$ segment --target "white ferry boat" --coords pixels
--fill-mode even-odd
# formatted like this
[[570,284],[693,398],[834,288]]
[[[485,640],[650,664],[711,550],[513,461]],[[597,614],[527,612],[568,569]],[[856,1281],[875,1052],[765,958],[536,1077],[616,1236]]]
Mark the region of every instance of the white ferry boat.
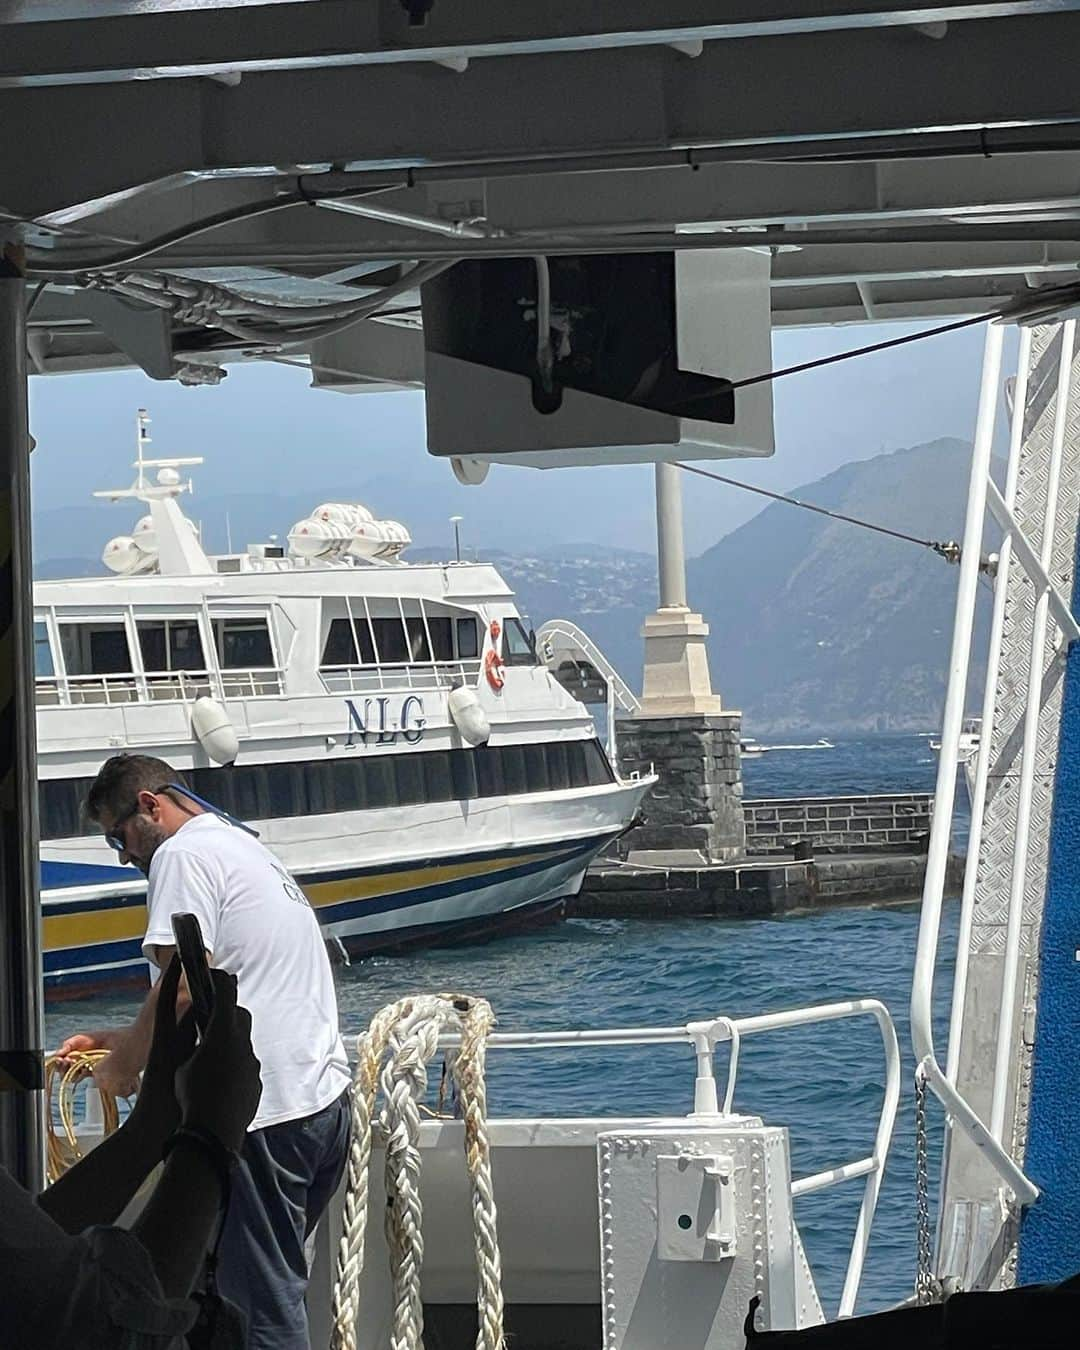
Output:
[[503,577],[487,563],[408,565],[398,557],[410,538],[401,525],[375,519],[362,507],[328,503],[292,529],[288,545],[257,545],[240,554],[208,556],[176,499],[190,487],[178,472],[199,459],[144,459],[148,419],[140,410],[135,485],[97,496],[142,502],[149,508],[130,535],[110,540],[102,557],[112,576],[37,583],[34,594],[45,989],[76,992],[146,975],[139,944],[145,925],[145,881],[119,860],[81,811],[91,780],[106,757],[124,751],[158,754],[179,769],[199,796],[253,826],[299,880],[331,938],[351,953],[472,937],[556,915],[579,886],[588,862],[629,824],[653,779],[622,780],[614,771],[586,709],[559,685],[543,664]]

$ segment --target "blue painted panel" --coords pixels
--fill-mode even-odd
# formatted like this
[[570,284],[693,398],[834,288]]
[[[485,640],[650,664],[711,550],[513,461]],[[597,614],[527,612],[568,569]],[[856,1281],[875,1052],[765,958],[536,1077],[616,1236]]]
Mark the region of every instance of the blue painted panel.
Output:
[[[1047,889],[1039,957],[1039,987],[1032,1090],[1025,1169],[1042,1193],[1022,1219],[1019,1249],[1018,1280],[1023,1284],[1061,1280],[1080,1271],[1080,962],[1076,959],[1080,948],[1080,644],[1073,644],[1068,656],[1064,680],[1062,721],[1051,828]],[[1080,583],[1074,582],[1073,609],[1080,603]]]
[[114,880],[130,882],[138,879],[138,873],[131,867],[89,864],[43,859],[40,864],[41,890],[50,890],[95,885]]

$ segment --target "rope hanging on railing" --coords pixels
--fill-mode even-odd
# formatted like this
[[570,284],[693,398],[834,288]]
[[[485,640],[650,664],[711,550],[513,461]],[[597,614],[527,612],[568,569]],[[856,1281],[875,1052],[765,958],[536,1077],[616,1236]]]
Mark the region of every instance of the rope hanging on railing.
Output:
[[[486,1121],[485,1052],[495,1015],[486,999],[444,994],[410,997],[381,1009],[357,1044],[358,1061],[352,1093],[353,1110],[344,1217],[333,1298],[333,1350],[355,1350],[369,1198],[369,1170],[375,1125],[385,1137],[386,1237],[389,1250],[394,1302],[391,1350],[422,1350],[423,1318],[420,1279],[423,1257],[422,1205],[419,1187],[421,1164],[419,1137],[421,1100],[427,1088],[427,1070],[445,1030],[460,1030],[461,1044],[449,1063],[464,1118],[466,1163],[471,1183],[474,1237],[477,1261],[479,1326],[476,1350],[503,1350],[503,1304],[500,1263]],[[376,1096],[381,1088],[383,1106],[376,1122]]]

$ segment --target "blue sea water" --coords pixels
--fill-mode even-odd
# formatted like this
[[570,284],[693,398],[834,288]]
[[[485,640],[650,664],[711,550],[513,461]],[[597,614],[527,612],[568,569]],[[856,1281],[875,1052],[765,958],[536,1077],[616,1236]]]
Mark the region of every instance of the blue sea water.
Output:
[[[861,1289],[860,1310],[881,1308],[910,1294],[914,1271],[914,1202],[912,1072],[907,1010],[918,923],[916,906],[852,910],[773,920],[576,920],[533,934],[475,946],[358,962],[337,974],[343,1028],[353,1036],[381,1005],[414,990],[456,989],[489,997],[505,1030],[669,1024],[720,1014],[742,1015],[864,996],[880,998],[894,1015],[904,1058],[902,1099]],[[868,1019],[756,1036],[744,1044],[735,1098],[737,1108],[790,1128],[794,1174],[815,1172],[869,1153],[883,1093],[883,1059],[876,1025]],[[597,1051],[493,1052],[489,1062],[489,1109],[496,1114],[570,1114],[679,1113],[691,1110],[694,1062],[682,1046]],[[935,767],[925,738],[885,736],[838,742],[836,750],[768,755],[744,763],[747,796],[769,796],[929,790]],[[799,1200],[796,1215],[827,1312],[835,1314],[863,1182],[853,1181]],[[128,997],[58,1005],[46,1016],[50,1044],[73,1030],[129,1017],[136,1004]],[[938,1045],[945,1039],[957,917],[955,905],[947,906],[935,1002]],[[940,1118],[934,1114],[934,1159],[940,1147]]]

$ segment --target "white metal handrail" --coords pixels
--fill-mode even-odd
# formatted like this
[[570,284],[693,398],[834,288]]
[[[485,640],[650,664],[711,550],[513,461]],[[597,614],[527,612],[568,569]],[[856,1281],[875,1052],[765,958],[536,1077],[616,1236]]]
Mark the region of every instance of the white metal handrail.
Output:
[[[982,382],[972,458],[936,791],[911,1000],[912,1035],[919,1073],[953,1119],[1013,1191],[1021,1206],[1035,1201],[1039,1190],[1002,1145],[1013,1031],[1037,739],[1047,621],[1051,609],[1068,636],[1077,630],[1074,617],[1048,576],[1054,528],[1075,337],[1075,320],[1063,324],[1042,547],[1037,555],[1011,515],[1019,468],[1011,462],[1004,497],[991,487],[990,466],[1004,329],[998,324],[987,327]],[[974,902],[975,877],[966,879],[961,916],[961,950],[955,979],[948,1072],[942,1071],[935,1053],[932,1024],[933,989],[973,626],[982,536],[988,504],[1006,531],[1005,563],[1023,566],[1036,590],[1036,609],[1032,634],[1000,1010],[989,1128],[964,1099],[955,1085]],[[977,859],[982,833],[995,702],[989,677],[984,706],[992,716],[984,722],[976,773],[970,853]],[[1021,378],[1015,400],[1010,456],[1018,455],[1022,441],[1030,342],[1023,342]],[[1004,617],[1006,573],[998,579],[992,628],[991,674],[996,675]]]
[[479,659],[456,659],[447,661],[388,663],[366,666],[355,664],[336,666],[320,666],[319,671],[320,678],[329,692],[366,692],[403,689],[420,691],[453,687],[456,682],[473,683],[479,678],[481,663]]
[[[741,1018],[719,1017],[675,1027],[618,1028],[545,1032],[495,1032],[488,1039],[489,1050],[546,1050],[564,1048],[681,1044],[693,1047],[697,1064],[692,1118],[701,1121],[731,1114],[742,1039],[752,1035],[859,1017],[872,1017],[880,1030],[885,1062],[885,1089],[871,1154],[791,1182],[792,1197],[809,1194],[848,1180],[866,1178],[839,1306],[840,1318],[853,1314],[896,1116],[900,1089],[900,1055],[894,1024],[888,1009],[877,999],[857,999]],[[723,1107],[718,1109],[713,1060],[716,1045],[731,1043]],[[440,1038],[440,1049],[451,1050],[461,1044],[459,1035],[447,1034]]]
[[635,714],[640,710],[640,703],[636,696],[594,642],[578,627],[568,620],[554,619],[543,624],[537,632],[538,647],[545,639],[561,637],[598,671],[612,689],[620,708],[626,713]]
[[[990,765],[992,734],[997,707],[997,689],[1013,541],[1011,532],[1006,532],[1000,549],[996,575],[989,648],[985,676],[980,738],[976,758],[974,780],[969,793],[971,813],[968,840],[968,856],[977,860],[981,848]],[[965,867],[949,1034],[946,1076],[954,1086],[957,1080],[976,892],[977,866]],[[1020,335],[1016,384],[1013,393],[1013,410],[1003,504],[1011,514],[1017,496],[1032,337],[1031,328],[1023,328]]]
[[73,676],[65,675],[38,676],[35,683],[39,693],[55,693],[56,701],[38,701],[43,706],[130,706],[174,702],[189,703],[212,690],[222,699],[245,697],[255,698],[280,696],[283,689],[283,672],[278,667],[248,670],[147,672],[135,672]]

